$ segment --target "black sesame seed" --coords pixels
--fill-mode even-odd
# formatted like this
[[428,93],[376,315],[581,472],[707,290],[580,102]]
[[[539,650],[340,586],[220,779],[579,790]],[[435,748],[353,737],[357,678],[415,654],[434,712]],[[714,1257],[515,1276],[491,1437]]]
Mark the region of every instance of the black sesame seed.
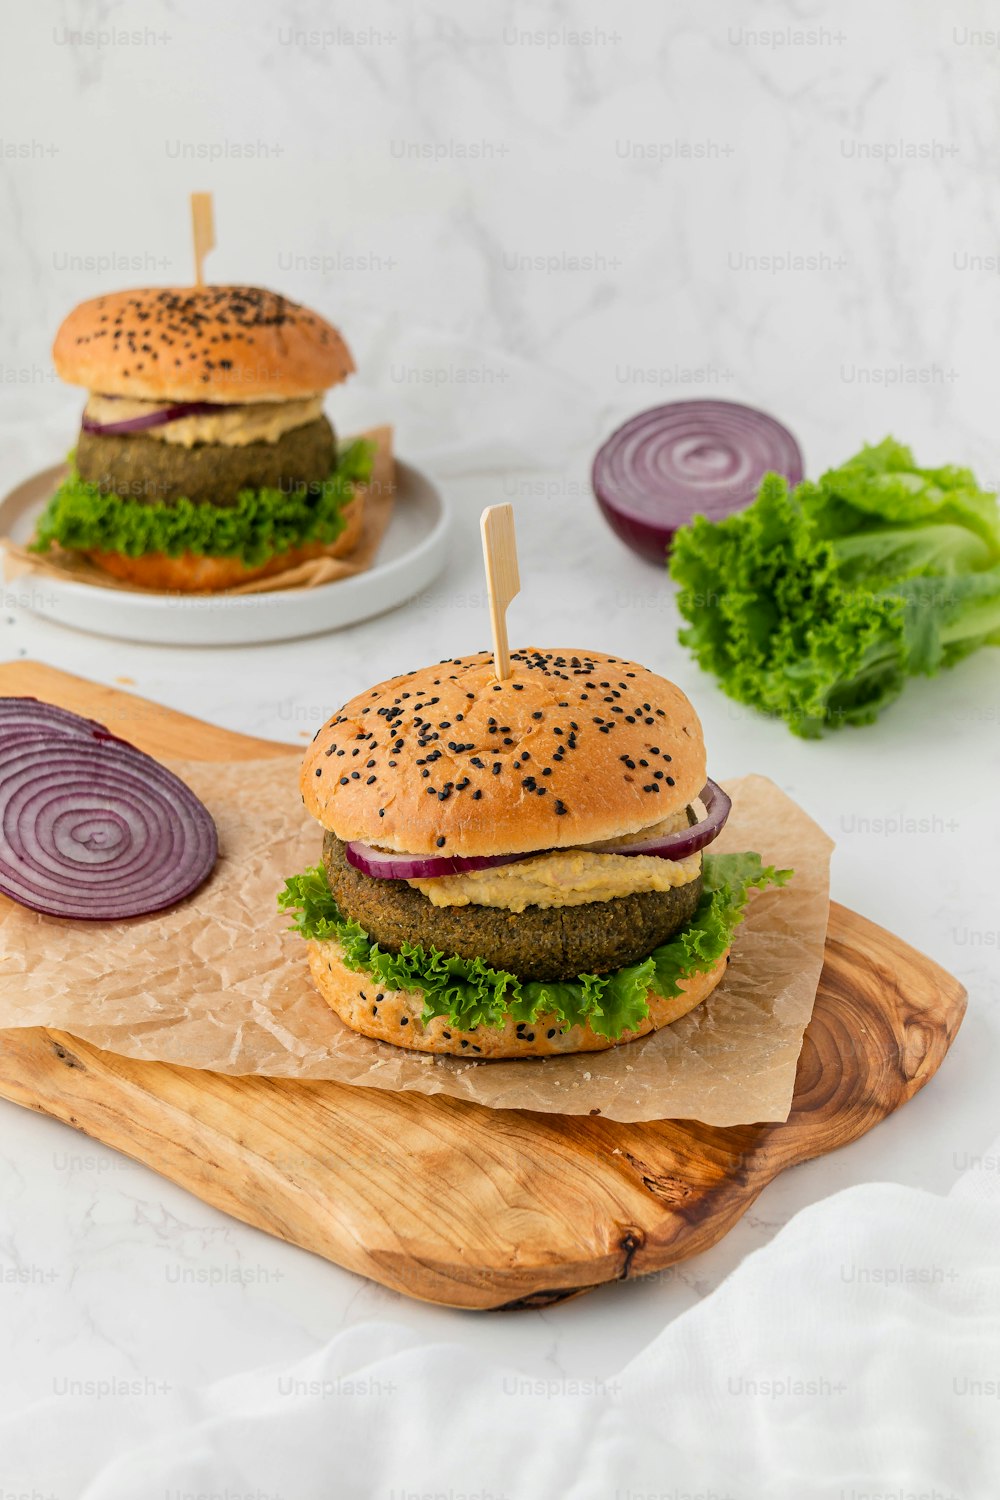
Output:
[[444,846],[446,842],[446,838],[443,836],[439,836],[436,840],[436,847],[440,848]]

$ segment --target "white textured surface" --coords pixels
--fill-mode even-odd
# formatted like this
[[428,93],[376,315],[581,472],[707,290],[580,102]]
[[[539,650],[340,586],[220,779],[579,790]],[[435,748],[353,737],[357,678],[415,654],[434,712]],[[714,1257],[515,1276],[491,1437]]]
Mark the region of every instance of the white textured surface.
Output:
[[[186,193],[214,187],[220,247],[208,265],[212,278],[259,280],[313,303],[344,327],[364,375],[331,406],[341,426],[393,419],[403,452],[441,480],[460,517],[452,572],[407,609],[322,640],[242,650],[122,647],[39,623],[8,597],[0,617],[0,651],[44,660],[248,732],[304,741],[337,702],[399,668],[483,644],[487,628],[475,518],[485,502],[515,501],[525,589],[510,611],[513,641],[619,650],[677,679],[701,710],[714,774],[769,773],[838,839],[833,893],[929,952],[970,986],[970,1013],[950,1059],[926,1093],[863,1141],[779,1179],[718,1248],[667,1276],[541,1312],[477,1318],[415,1305],[231,1222],[153,1176],[49,1121],[0,1105],[0,1348],[0,1494],[37,1488],[62,1500],[230,1488],[275,1497],[427,1491],[634,1497],[909,1494],[976,1500],[995,1494],[995,1403],[952,1391],[965,1372],[996,1380],[995,1218],[941,1195],[995,1136],[1000,996],[996,905],[1000,691],[998,655],[984,652],[943,679],[914,685],[876,727],[807,745],[727,702],[681,655],[664,581],[608,536],[588,494],[587,463],[613,421],[657,400],[701,392],[765,405],[797,432],[812,472],[891,430],[927,461],[965,461],[995,480],[999,69],[995,11],[977,0],[797,7],[677,4],[404,6],[223,0],[120,6],[66,2],[18,7],[6,17],[1,65],[4,343],[0,360],[0,487],[58,458],[71,443],[81,401],[49,374],[48,343],[71,304],[108,286],[189,278]],[[190,1394],[255,1368],[350,1372],[371,1366],[399,1388],[302,1408],[259,1381]],[[489,1361],[532,1377],[608,1382],[631,1360],[625,1399],[497,1401]],[[847,1380],[851,1399],[726,1400],[728,1374]],[[244,1414],[190,1452],[178,1442],[86,1488],[115,1451],[227,1412]],[[840,1265],[938,1267],[928,1289],[848,1286]],[[134,1380],[146,1394],[74,1399],[71,1381]],[[499,1440],[538,1455],[531,1471],[500,1468]],[[277,1451],[298,1453],[310,1480],[261,1456],[260,1435]],[[66,37],[111,27],[140,33],[140,45]],[[804,1214],[772,1245],[791,1216],[847,1186],[881,1182]],[[761,269],[760,257],[808,256],[803,269]],[[581,1432],[599,1427],[606,1446],[585,1461]],[[707,1295],[755,1249],[764,1250],[716,1298]],[[340,28],[331,45],[298,34]]]

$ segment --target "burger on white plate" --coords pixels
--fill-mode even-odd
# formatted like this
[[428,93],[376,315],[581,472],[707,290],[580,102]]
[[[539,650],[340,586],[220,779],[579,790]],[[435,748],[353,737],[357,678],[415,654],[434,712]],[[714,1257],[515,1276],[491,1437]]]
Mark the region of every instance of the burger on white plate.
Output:
[[707,777],[702,729],[690,702],[676,686],[634,663],[597,652],[531,649],[511,653],[511,678],[498,682],[489,654],[461,657],[393,678],[354,698],[319,731],[305,757],[300,781],[306,806],[325,828],[321,864],[288,882],[278,901],[308,944],[309,967],[318,991],[350,1028],[408,1049],[480,1059],[528,1057],[608,1049],[671,1023],[705,1000],[725,973],[731,942],[752,888],[784,883],[791,872],[765,868],[756,852],[714,855],[711,846],[729,815],[729,797]]
[[324,393],[354,371],[353,359],[340,334],[319,315],[273,292],[246,286],[211,285],[182,288],[160,287],[117,292],[86,301],[69,314],[57,334],[52,354],[59,377],[89,392],[71,468],[37,525],[34,550],[82,554],[119,580],[160,590],[207,591],[223,589],[276,573],[315,556],[350,554],[362,534],[364,495],[357,487],[371,475],[372,445],[360,441],[341,448],[323,409]]

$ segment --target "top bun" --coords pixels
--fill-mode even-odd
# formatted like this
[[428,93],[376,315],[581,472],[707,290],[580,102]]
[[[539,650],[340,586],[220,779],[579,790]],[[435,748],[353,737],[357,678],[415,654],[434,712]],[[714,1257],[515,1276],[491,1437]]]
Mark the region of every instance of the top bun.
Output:
[[69,314],[58,331],[53,348],[54,365],[61,379],[101,394],[152,400],[184,401],[201,400],[227,404],[313,397],[345,379],[355,369],[351,354],[337,330],[318,315],[276,293],[249,286],[209,286],[139,289],[108,294],[83,302]]
[[675,685],[631,662],[598,653],[525,649],[511,653],[512,678],[498,683],[489,653],[458,658],[392,679],[355,697],[318,732],[304,759],[301,783],[306,808],[345,842],[360,840],[415,854],[475,856],[577,846],[641,830],[684,808],[705,789],[706,764],[701,725],[689,701]]

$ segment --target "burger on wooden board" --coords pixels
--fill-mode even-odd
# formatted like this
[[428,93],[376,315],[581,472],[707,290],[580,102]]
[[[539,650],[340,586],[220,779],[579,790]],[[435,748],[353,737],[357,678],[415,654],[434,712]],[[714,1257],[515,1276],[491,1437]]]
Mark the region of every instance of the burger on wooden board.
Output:
[[605,1049],[669,1024],[702,1002],[720,981],[751,888],[783,883],[791,872],[766,868],[755,852],[715,855],[710,848],[730,812],[728,796],[707,777],[702,728],[691,704],[676,686],[633,662],[591,651],[529,649],[510,652],[510,676],[499,681],[489,653],[460,657],[388,680],[351,700],[319,731],[302,764],[304,803],[325,829],[321,864],[288,882],[279,900],[307,942],[311,976],[324,999],[356,1031],[407,1048],[483,1059],[539,1056]]
[[223,589],[271,574],[320,555],[345,556],[359,543],[365,495],[354,487],[370,476],[373,451],[364,441],[341,446],[323,410],[324,393],[354,371],[352,356],[340,334],[319,315],[274,292],[244,285],[144,288],[105,295],[81,303],[62,323],[52,351],[58,375],[89,392],[71,470],[40,520],[34,547],[81,553],[122,581],[158,589],[192,591]]

